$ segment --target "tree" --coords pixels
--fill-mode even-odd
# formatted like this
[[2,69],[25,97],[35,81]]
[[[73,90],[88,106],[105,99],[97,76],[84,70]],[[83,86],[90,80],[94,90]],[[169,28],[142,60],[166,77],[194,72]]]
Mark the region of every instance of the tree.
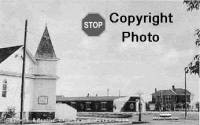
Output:
[[200,5],[200,1],[198,0],[184,0],[184,2],[187,6],[187,11],[191,11],[195,9],[198,10]]
[[[200,54],[196,54],[198,55],[195,55],[193,59],[189,64],[185,70],[186,71],[191,73],[192,74],[197,74],[200,78],[199,71],[199,62]],[[184,0],[184,1],[183,3],[187,5],[187,11],[199,10],[200,2],[200,0]],[[200,29],[196,29],[195,32],[195,36],[196,38],[195,43],[197,47],[200,47]]]
[[16,114],[15,109],[16,111],[15,107],[8,107],[7,110],[3,115],[3,119],[5,120],[9,118],[13,118]]
[[[196,54],[191,62],[189,63],[188,68],[189,72],[192,74],[198,74],[198,76],[200,76],[199,73],[199,64],[200,54]],[[200,29],[197,29],[195,32],[196,39],[195,43],[197,47],[200,47]]]

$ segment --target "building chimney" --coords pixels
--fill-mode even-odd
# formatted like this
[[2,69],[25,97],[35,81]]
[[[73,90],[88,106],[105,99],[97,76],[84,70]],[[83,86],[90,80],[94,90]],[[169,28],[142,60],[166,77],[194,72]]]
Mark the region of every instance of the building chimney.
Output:
[[157,88],[155,88],[155,94],[157,92]]
[[109,89],[107,89],[107,96],[109,96]]
[[172,90],[175,90],[175,86],[173,84],[172,86]]

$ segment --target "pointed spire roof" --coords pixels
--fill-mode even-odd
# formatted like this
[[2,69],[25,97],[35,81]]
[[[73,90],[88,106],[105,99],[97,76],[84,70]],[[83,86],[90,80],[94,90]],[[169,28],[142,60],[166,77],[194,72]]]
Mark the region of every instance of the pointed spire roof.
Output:
[[51,41],[47,27],[48,26],[46,26],[42,37],[38,47],[35,55],[36,59],[38,58],[41,59],[57,59],[53,46]]

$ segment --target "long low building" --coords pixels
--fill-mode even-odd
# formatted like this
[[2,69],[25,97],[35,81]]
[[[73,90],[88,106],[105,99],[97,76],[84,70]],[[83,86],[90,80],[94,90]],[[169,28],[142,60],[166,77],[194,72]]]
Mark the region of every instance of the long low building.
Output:
[[56,99],[56,103],[64,103],[71,106],[77,110],[77,112],[134,112],[138,111],[139,97],[137,96],[100,96],[95,96],[77,97],[71,97],[57,96]]

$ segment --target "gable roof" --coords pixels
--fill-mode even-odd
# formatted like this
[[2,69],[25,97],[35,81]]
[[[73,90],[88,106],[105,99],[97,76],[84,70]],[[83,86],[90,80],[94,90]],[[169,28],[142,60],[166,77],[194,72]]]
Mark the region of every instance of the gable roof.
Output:
[[[154,96],[156,95],[156,96],[160,95],[158,96],[163,95],[185,95],[185,89],[179,88],[175,88],[177,89],[169,90],[160,90],[151,94]],[[187,89],[186,92],[187,95],[191,95],[191,94]]]
[[16,51],[21,47],[23,46],[21,45],[17,46],[15,46],[3,48],[0,48],[0,63],[4,61],[5,60]]
[[47,27],[46,26],[42,37],[36,52],[35,57],[37,59],[57,59],[52,43],[50,37]]
[[152,94],[155,95],[175,95],[177,94],[170,90],[160,90]]
[[[177,88],[173,90],[177,95],[185,95],[185,89],[179,88]],[[186,89],[186,94],[189,95],[191,95],[191,93],[187,90]]]

